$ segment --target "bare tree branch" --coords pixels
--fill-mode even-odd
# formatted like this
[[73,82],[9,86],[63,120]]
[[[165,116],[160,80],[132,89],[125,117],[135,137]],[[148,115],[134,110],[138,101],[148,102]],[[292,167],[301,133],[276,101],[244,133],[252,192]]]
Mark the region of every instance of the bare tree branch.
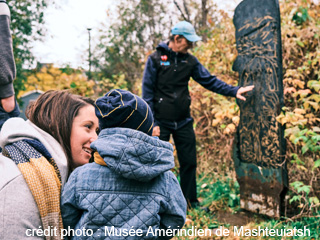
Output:
[[181,9],[179,5],[176,1],[177,0],[173,0],[174,3],[180,12],[184,20],[188,21],[188,20],[185,16],[185,15]]
[[187,5],[185,0],[183,0],[183,3],[185,11],[187,15],[187,19],[189,23],[190,21],[190,15],[188,10]]

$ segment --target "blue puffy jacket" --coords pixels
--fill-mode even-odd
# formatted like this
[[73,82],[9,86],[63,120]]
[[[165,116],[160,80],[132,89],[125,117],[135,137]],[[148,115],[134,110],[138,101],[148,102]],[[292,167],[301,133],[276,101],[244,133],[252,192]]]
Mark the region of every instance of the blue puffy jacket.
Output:
[[[125,128],[112,128],[102,130],[97,140],[91,144],[91,148],[97,150],[107,166],[94,163],[87,164],[76,169],[71,175],[63,190],[61,204],[61,209],[64,227],[77,229],[79,234],[81,229],[91,229],[91,237],[75,236],[73,239],[171,239],[173,235],[159,237],[155,233],[160,234],[155,230],[180,229],[184,225],[187,205],[179,184],[175,176],[170,170],[174,165],[173,149],[171,144],[138,131]],[[131,236],[126,235],[131,228],[136,232]]]

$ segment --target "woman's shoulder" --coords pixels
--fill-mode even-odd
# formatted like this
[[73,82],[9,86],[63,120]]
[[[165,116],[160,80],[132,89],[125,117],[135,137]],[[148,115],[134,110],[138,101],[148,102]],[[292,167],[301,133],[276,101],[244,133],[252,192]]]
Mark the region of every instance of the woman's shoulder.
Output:
[[[0,224],[0,239],[21,239],[21,236],[25,236],[26,231],[29,229],[37,229],[41,224],[40,216],[38,208],[25,180],[18,168],[12,160],[0,154],[0,217],[1,215]],[[2,238],[2,233],[6,237]]]
[[4,146],[21,140],[27,139],[31,139],[38,140],[46,149],[50,154],[55,161],[59,168],[62,179],[63,185],[67,177],[67,159],[65,154],[60,143],[56,140],[48,133],[44,131],[28,120],[26,121],[21,118],[9,118],[4,124],[1,130],[0,142],[0,146]]
[[0,156],[0,193],[4,187],[15,179],[19,176],[21,175],[21,173],[18,168],[16,164],[10,159],[6,157],[1,153]]

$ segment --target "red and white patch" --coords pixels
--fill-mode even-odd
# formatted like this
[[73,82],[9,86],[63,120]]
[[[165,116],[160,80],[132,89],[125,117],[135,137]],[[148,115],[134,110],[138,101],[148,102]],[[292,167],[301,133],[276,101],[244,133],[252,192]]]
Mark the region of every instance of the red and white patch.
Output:
[[168,58],[167,55],[162,55],[161,58],[162,61],[167,61]]

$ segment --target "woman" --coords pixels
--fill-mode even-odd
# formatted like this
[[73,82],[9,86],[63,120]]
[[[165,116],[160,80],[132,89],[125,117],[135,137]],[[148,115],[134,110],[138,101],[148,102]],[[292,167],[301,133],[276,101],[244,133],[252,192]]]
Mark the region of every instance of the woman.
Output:
[[9,119],[3,126],[0,136],[0,146],[4,149],[0,157],[0,239],[60,239],[62,224],[60,209],[60,193],[70,171],[76,167],[89,162],[91,154],[90,144],[97,138],[98,120],[95,114],[92,100],[63,91],[48,91],[39,97],[27,110],[28,121],[18,118]]

